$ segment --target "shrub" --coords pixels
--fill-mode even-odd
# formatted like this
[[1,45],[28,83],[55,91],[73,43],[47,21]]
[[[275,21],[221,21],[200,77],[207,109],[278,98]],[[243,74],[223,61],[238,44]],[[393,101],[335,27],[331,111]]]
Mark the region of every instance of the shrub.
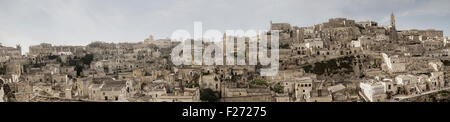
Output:
[[252,80],[251,79],[250,84],[255,85],[265,86],[269,86],[269,83],[266,83],[268,82],[261,78],[257,78]]
[[283,91],[284,87],[279,84],[276,84],[271,88],[274,92],[279,93],[283,93]]
[[216,91],[215,93],[212,89],[208,88],[206,89],[202,89],[200,92],[200,99],[204,101],[213,102],[215,102],[219,100],[219,98]]

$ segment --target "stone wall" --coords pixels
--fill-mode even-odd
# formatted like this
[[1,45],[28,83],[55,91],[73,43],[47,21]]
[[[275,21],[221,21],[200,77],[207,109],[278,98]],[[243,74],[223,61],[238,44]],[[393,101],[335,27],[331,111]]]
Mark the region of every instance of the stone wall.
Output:
[[257,95],[253,96],[247,96],[231,97],[225,97],[219,100],[222,102],[275,102],[275,98],[270,95]]

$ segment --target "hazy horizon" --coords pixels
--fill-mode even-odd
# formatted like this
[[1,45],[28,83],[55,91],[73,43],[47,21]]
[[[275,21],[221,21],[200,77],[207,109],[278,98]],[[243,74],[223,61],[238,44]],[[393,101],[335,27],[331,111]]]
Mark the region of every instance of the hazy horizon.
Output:
[[192,32],[194,20],[203,22],[203,30],[214,29],[223,31],[240,29],[245,30],[253,29],[262,30],[269,29],[270,21],[288,23],[295,26],[310,26],[328,21],[331,18],[342,17],[362,21],[370,20],[375,21],[382,25],[389,25],[390,13],[396,14],[396,22],[398,30],[415,29],[431,29],[444,30],[444,35],[449,35],[450,10],[448,6],[450,1],[446,0],[378,0],[374,1],[356,0],[317,0],[313,1],[295,0],[244,0],[157,0],[153,1],[143,0],[131,0],[127,1],[119,0],[41,0],[37,1],[17,0],[0,0],[0,43],[6,46],[14,46],[20,43],[24,52],[28,52],[28,46],[43,43],[50,43],[56,45],[86,45],[93,41],[116,42],[140,42],[152,34],[157,39],[169,37],[174,30],[184,29]]

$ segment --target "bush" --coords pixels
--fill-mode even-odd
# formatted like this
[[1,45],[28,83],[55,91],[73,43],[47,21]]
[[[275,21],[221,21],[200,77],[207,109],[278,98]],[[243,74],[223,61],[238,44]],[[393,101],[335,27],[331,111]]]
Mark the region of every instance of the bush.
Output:
[[190,82],[186,84],[186,87],[189,88],[199,87],[199,84],[194,82]]
[[445,66],[450,66],[450,61],[448,60],[444,60],[442,61]]
[[287,43],[285,44],[281,44],[280,47],[282,49],[289,49],[290,47],[291,46]]
[[279,84],[274,85],[271,89],[275,92],[278,93],[283,93],[283,91],[284,87]]
[[251,79],[250,84],[254,85],[265,86],[269,86],[269,83],[266,83],[268,82],[261,78],[257,78],[252,80]]
[[386,91],[387,99],[392,99],[393,93],[392,91],[388,91],[387,93]]
[[215,102],[218,101],[219,98],[216,91],[215,93],[212,89],[208,88],[206,89],[202,89],[200,92],[200,100],[211,102]]
[[92,54],[86,54],[85,56],[80,59],[76,59],[76,57],[73,59],[68,60],[68,63],[63,65],[71,66],[75,66],[75,70],[77,71],[77,76],[80,76],[82,71],[83,71],[85,67],[83,66],[89,66],[93,60],[94,59],[94,55]]
[[49,58],[47,59],[53,60],[59,58],[59,56],[55,55],[51,55],[47,57]]

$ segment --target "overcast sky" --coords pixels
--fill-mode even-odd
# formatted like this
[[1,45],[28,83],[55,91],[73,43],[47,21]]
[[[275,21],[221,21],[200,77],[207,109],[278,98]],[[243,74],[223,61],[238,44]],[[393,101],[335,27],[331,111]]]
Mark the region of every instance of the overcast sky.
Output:
[[285,22],[299,26],[309,26],[322,23],[333,17],[346,17],[357,21],[372,20],[376,21],[383,25],[388,25],[390,13],[395,12],[398,29],[428,29],[432,28],[444,30],[445,35],[449,35],[450,28],[450,0],[0,0],[0,43],[7,46],[22,45],[24,51],[28,51],[28,46],[45,42],[60,45],[85,45],[97,40],[108,42],[136,42],[141,41],[153,34],[156,38],[167,38],[177,29],[185,29],[192,32],[194,21],[202,21],[204,29],[234,30],[239,29],[247,30],[252,29],[268,29],[270,21],[277,22]]

